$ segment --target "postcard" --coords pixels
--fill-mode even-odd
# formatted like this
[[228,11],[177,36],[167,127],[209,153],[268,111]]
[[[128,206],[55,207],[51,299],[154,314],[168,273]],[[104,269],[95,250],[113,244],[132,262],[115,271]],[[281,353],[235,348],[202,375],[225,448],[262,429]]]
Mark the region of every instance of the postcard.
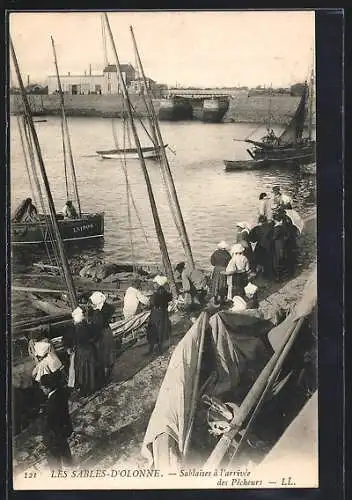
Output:
[[315,11],[56,11],[9,12],[9,116],[11,196],[11,248],[12,472],[14,490],[253,488],[319,488],[318,409],[317,237]]

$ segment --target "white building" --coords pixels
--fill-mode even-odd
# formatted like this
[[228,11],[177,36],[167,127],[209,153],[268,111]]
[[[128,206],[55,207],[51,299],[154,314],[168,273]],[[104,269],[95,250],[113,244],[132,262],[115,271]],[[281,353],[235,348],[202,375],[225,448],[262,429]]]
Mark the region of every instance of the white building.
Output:
[[[71,75],[71,73],[60,75],[60,79],[63,92],[75,95],[100,94],[107,95],[111,94],[114,95],[122,93],[122,91],[117,72],[116,65],[110,64],[103,69],[103,74],[94,74],[86,73],[83,75]],[[143,79],[137,76],[135,70],[131,64],[121,64],[121,70],[123,79],[127,87],[130,92],[140,94],[145,90]],[[47,77],[48,90],[48,94],[58,93],[58,88],[57,79],[56,75],[51,75]],[[156,86],[156,82],[150,78],[146,78],[147,82],[147,87],[151,90],[155,90]]]
[[[61,85],[63,92],[71,94],[90,94],[92,93],[99,94],[103,93],[104,79],[104,75],[94,75],[90,74],[78,75],[72,75],[69,73],[65,75],[60,75]],[[52,94],[58,91],[57,76],[55,75],[50,75],[47,80],[48,84],[48,94]]]
[[[104,76],[104,80],[102,92],[104,94],[118,94],[122,92],[120,86],[117,72],[116,65],[110,64],[105,67],[103,72]],[[132,65],[128,64],[120,64],[123,79],[127,87],[129,87],[131,81],[135,80],[135,70]]]

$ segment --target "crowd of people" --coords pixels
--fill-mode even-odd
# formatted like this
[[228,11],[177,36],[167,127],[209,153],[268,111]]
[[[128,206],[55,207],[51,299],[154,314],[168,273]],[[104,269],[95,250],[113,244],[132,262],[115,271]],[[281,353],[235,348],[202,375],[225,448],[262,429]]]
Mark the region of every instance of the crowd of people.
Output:
[[282,194],[279,187],[274,186],[271,199],[265,192],[260,193],[257,224],[253,227],[249,227],[245,222],[237,222],[237,231],[235,244],[229,247],[225,241],[221,241],[211,256],[210,261],[213,268],[211,279],[210,292],[215,304],[223,304],[236,298],[236,305],[243,304],[240,299],[253,304],[253,291],[256,286],[251,281],[255,277],[261,274],[266,279],[280,281],[285,277],[290,277],[294,274],[297,263],[297,243],[298,229],[289,215],[292,210],[292,200],[286,195]]
[[[210,257],[212,272],[209,282],[204,272],[181,261],[175,266],[174,273],[179,303],[187,310],[198,310],[210,303],[215,307],[227,306],[235,312],[258,308],[258,288],[252,280],[261,273],[267,279],[281,280],[285,273],[292,274],[295,268],[297,247],[296,243],[297,229],[287,212],[292,209],[292,201],[280,192],[279,187],[274,187],[271,199],[264,193],[260,193],[257,224],[250,228],[246,223],[238,222],[234,244],[230,247],[222,240]],[[73,391],[83,396],[88,396],[104,386],[111,378],[116,356],[117,343],[110,326],[114,313],[114,308],[103,293],[96,291],[90,297],[87,305],[77,307],[72,313],[73,329],[68,329],[63,338],[66,357],[66,363],[59,358],[46,332],[42,330],[34,335],[30,343],[29,350],[36,363],[33,373],[33,380],[46,398],[43,413],[43,441],[47,449],[49,465],[56,466],[69,465],[72,461],[68,440],[72,430],[68,408],[68,400]],[[125,292],[122,312],[126,323],[142,311],[149,311],[146,327],[146,335],[148,348],[145,354],[162,353],[165,344],[171,339],[171,322],[169,316],[170,304],[173,300],[167,277],[158,274],[152,281],[153,289],[150,293],[143,292],[141,279],[135,278]]]

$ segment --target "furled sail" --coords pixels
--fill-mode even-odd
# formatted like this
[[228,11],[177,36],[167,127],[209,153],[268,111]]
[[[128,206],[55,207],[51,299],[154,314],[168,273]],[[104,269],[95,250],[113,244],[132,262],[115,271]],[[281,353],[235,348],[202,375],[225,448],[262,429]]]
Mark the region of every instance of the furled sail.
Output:
[[295,144],[301,141],[302,137],[306,113],[307,89],[307,84],[305,84],[304,91],[296,111],[291,121],[279,138],[280,145],[289,144]]

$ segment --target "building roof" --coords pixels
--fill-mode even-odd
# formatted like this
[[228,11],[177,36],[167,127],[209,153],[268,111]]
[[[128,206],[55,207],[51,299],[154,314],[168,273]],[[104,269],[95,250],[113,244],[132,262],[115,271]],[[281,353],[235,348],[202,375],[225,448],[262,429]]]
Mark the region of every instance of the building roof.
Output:
[[[135,70],[131,64],[120,64],[121,71],[124,72],[131,71],[135,71]],[[117,69],[115,64],[110,64],[104,68],[103,72],[117,72]]]

